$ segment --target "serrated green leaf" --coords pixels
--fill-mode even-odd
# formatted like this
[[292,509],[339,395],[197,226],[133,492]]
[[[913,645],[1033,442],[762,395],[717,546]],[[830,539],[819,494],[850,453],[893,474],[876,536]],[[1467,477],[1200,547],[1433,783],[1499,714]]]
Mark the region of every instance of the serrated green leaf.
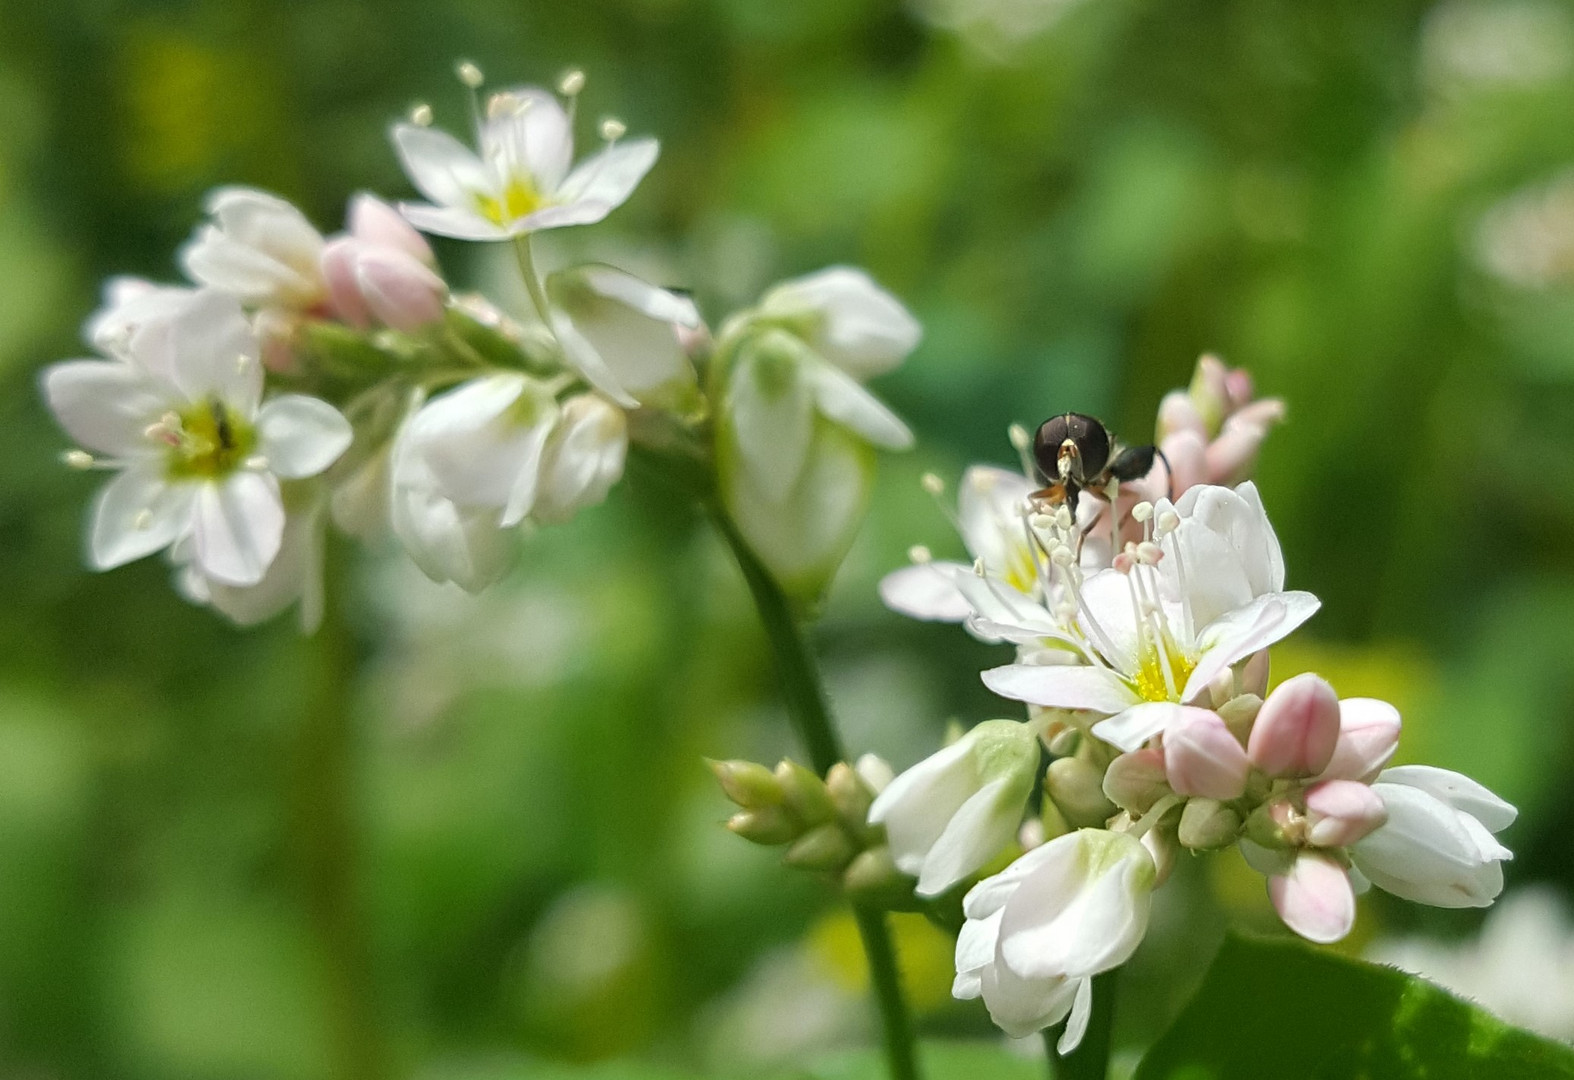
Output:
[[1194,998],[1141,1062],[1133,1080],[1404,1080],[1473,1080],[1502,1077],[1517,1080],[1560,1080],[1574,1077],[1574,1049],[1515,1028],[1426,981],[1389,968],[1353,960],[1293,942],[1232,936],[1225,942]]

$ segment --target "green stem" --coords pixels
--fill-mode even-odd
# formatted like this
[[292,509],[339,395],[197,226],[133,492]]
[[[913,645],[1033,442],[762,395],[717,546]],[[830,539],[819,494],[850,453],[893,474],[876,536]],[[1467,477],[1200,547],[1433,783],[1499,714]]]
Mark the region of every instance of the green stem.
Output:
[[534,264],[530,235],[526,234],[514,238],[513,246],[523,279],[537,314],[544,325],[550,330],[551,324],[548,313],[549,308],[542,284]]
[[1051,1080],[1106,1080],[1112,1043],[1113,1020],[1119,968],[1097,975],[1093,980],[1091,1014],[1083,1038],[1075,1050],[1063,1057],[1057,1050],[1055,1029],[1047,1029],[1043,1032]]
[[[723,508],[713,503],[708,508],[743,573],[772,647],[789,714],[817,772],[822,776],[846,757],[829,712],[827,698],[813,657],[785,594],[746,542]],[[884,912],[854,905],[854,913],[870,972],[871,986],[880,1014],[890,1080],[918,1080],[919,1074],[912,1028],[901,986],[894,945]]]
[[353,697],[357,657],[354,636],[345,616],[343,595],[348,579],[339,540],[330,534],[326,539],[322,622],[313,641],[314,661],[294,768],[294,823],[305,905],[324,970],[332,1075],[350,1080],[383,1080],[390,1075],[378,1027],[374,972],[355,873],[358,864],[353,792],[355,787]]

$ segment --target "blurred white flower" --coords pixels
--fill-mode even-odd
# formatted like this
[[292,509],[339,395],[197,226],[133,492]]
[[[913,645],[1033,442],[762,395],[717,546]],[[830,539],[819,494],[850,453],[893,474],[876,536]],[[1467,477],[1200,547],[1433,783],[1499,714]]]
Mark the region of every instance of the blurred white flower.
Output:
[[1507,893],[1487,916],[1476,938],[1454,943],[1419,937],[1379,940],[1366,951],[1368,959],[1420,975],[1474,1001],[1508,1021],[1555,1039],[1574,1040],[1574,927],[1565,897],[1551,886],[1530,886]]
[[121,471],[95,499],[89,557],[98,570],[118,566],[191,538],[191,561],[206,579],[237,587],[258,585],[281,547],[285,516],[278,480],[316,476],[334,462],[351,443],[351,426],[331,405],[314,398],[289,394],[261,403],[263,379],[257,340],[234,297],[206,289],[191,295],[164,316],[141,324],[132,335],[123,360],[70,360],[50,366],[43,374],[44,394],[61,425],[86,449],[106,455],[101,464]]
[[431,203],[401,203],[400,210],[415,227],[432,234],[471,240],[502,240],[549,228],[598,222],[624,202],[655,162],[659,144],[650,137],[612,143],[571,170],[573,154],[571,117],[555,96],[538,87],[523,87],[491,95],[478,131],[479,155],[445,132],[409,123],[396,124],[392,134],[403,166],[412,183]]
[[627,408],[643,405],[682,409],[693,405],[697,390],[694,368],[679,336],[683,331],[699,331],[704,325],[691,299],[657,287],[614,267],[593,264],[556,272],[548,277],[545,285],[553,331],[562,346],[567,362],[603,393]]
[[1482,215],[1473,232],[1473,255],[1482,268],[1505,284],[1524,289],[1539,290],[1574,280],[1574,171],[1566,171],[1548,180],[1522,189],[1497,202]]
[[584,393],[570,398],[563,403],[559,420],[545,448],[533,518],[544,523],[566,522],[580,510],[599,504],[622,475],[628,447],[627,423],[624,412],[595,393]]
[[1455,94],[1474,88],[1523,88],[1547,83],[1564,75],[1574,63],[1574,21],[1563,6],[1543,0],[1514,0],[1486,3],[1475,0],[1452,0],[1430,10],[1423,24],[1421,38],[1421,75],[1430,89],[1443,94]]
[[194,544],[189,537],[171,547],[171,559],[176,566],[177,589],[191,602],[212,607],[240,626],[250,626],[269,620],[296,603],[301,631],[311,634],[319,625],[323,611],[324,498],[321,491],[313,491],[297,500],[301,505],[287,507],[280,549],[258,584],[240,587],[207,577],[194,557]]
[[325,239],[295,206],[278,197],[258,190],[241,187],[221,187],[210,193],[205,206],[216,222],[202,226],[180,253],[181,263],[193,280],[203,285],[232,294],[249,307],[270,307],[306,311],[319,306],[328,298],[320,264]]
[[916,893],[926,897],[938,896],[981,868],[1003,851],[1014,839],[1038,770],[1038,738],[1030,724],[1009,720],[991,720],[975,726],[955,742],[895,777],[876,797],[869,811],[869,822],[883,826],[898,869],[917,878]]

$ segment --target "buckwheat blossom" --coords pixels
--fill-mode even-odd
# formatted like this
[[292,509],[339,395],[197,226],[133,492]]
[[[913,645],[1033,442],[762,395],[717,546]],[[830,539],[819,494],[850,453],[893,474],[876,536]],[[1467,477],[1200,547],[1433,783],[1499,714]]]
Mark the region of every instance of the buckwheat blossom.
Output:
[[1316,611],[1320,602],[1310,593],[1284,590],[1283,556],[1253,486],[1248,483],[1233,491],[1206,485],[1189,490],[1172,508],[1166,501],[1154,508],[1152,538],[1136,546],[1114,567],[1084,576],[1075,564],[1074,535],[1053,526],[1043,541],[1061,598],[1052,610],[1041,606],[1010,622],[996,621],[996,631],[1019,644],[1019,661],[984,673],[985,684],[1003,696],[1049,708],[1079,710],[1104,717],[1092,728],[1095,736],[1122,750],[1133,750],[1187,715],[1182,708],[1195,702],[1221,674],[1290,633]]
[[615,141],[571,169],[574,144],[571,117],[556,97],[543,89],[528,86],[492,94],[478,123],[476,152],[445,132],[406,122],[396,125],[391,134],[406,174],[429,203],[400,203],[400,212],[416,227],[428,233],[468,240],[503,240],[545,229],[598,222],[624,202],[655,162],[659,144],[649,137]]
[[200,227],[190,242],[181,250],[180,260],[187,273],[199,284],[231,294],[249,307],[307,311],[321,306],[329,296],[320,265],[325,239],[302,213],[287,201],[267,192],[241,187],[224,187],[214,190],[206,200],[206,210],[216,220]]
[[1003,871],[974,885],[963,901],[966,921],[957,941],[954,996],[965,999],[982,997],[995,1023],[1011,1037],[1024,1037],[1069,1017],[1058,1047],[1063,1055],[1074,1050],[1084,1036],[1091,1008],[1091,978],[1127,961],[1146,932],[1157,868],[1144,842],[1127,833],[1082,828],[1049,841],[1023,855]]
[[1176,498],[1197,484],[1232,485],[1248,479],[1254,470],[1259,450],[1269,431],[1285,418],[1285,405],[1278,399],[1256,399],[1250,374],[1241,369],[1228,369],[1216,356],[1204,355],[1199,359],[1189,388],[1168,392],[1159,406],[1156,441],[1164,456],[1140,485],[1149,498]]
[[874,800],[867,819],[883,827],[897,868],[917,878],[916,892],[921,896],[937,896],[971,875],[1008,846],[1022,821],[1023,807],[1038,771],[1038,738],[1031,725],[1006,719],[982,722],[947,747],[893,778]]
[[192,564],[209,580],[235,586],[258,585],[281,548],[286,518],[279,483],[318,475],[341,455],[351,440],[350,424],[329,404],[303,395],[282,395],[263,404],[258,342],[235,297],[204,289],[134,330],[120,360],[69,360],[49,367],[42,376],[46,399],[64,429],[87,450],[72,455],[72,461],[119,470],[95,499],[89,542],[90,561],[98,570],[119,566],[190,538]]
[[347,216],[348,232],[328,240],[321,251],[320,264],[333,313],[344,322],[361,330],[378,323],[402,331],[413,331],[443,318],[449,288],[435,269],[435,259],[427,242],[391,207],[371,195],[362,194],[352,198]]

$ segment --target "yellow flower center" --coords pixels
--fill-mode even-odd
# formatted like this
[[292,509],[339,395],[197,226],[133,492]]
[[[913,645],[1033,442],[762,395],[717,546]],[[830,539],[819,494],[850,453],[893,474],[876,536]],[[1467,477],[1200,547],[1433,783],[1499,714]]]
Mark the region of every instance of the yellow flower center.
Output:
[[1196,665],[1194,661],[1187,656],[1171,642],[1167,641],[1161,646],[1150,639],[1144,646],[1137,671],[1131,681],[1136,694],[1145,701],[1162,702],[1177,700]]
[[496,225],[502,226],[529,215],[548,204],[527,177],[511,176],[500,198],[486,193],[476,193],[474,197],[478,213]]
[[168,445],[166,469],[170,479],[212,479],[233,472],[251,455],[256,445],[256,433],[252,425],[228,408],[221,400],[209,399],[172,414],[155,426],[154,436]]

